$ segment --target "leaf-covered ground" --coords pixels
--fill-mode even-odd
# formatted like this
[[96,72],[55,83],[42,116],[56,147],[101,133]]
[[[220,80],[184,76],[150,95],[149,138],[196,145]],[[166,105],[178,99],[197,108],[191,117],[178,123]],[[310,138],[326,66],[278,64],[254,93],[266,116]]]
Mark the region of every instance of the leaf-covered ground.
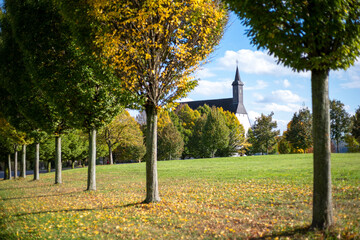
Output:
[[86,192],[87,168],[63,171],[63,185],[54,185],[54,173],[42,174],[40,181],[31,181],[32,176],[14,181],[0,181],[0,239],[189,239],[353,239],[360,239],[360,154],[332,154],[332,166],[334,209],[336,225],[331,229],[325,232],[309,230],[312,214],[312,155],[299,155],[260,156],[236,158],[225,158],[158,162],[161,202],[157,204],[141,204],[145,197],[145,164],[130,164],[107,166],[97,166],[97,192]]

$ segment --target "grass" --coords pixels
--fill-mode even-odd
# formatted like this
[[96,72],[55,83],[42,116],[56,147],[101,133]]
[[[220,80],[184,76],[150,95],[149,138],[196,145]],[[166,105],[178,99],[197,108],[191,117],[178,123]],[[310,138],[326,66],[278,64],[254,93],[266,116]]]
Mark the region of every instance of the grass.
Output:
[[54,185],[54,173],[41,174],[41,181],[31,181],[32,176],[14,181],[0,181],[0,239],[181,239],[278,239],[360,239],[360,154],[332,154],[332,171],[335,226],[326,231],[310,231],[312,212],[312,154],[303,155],[282,155],[188,160],[184,161],[170,161],[158,162],[160,194],[163,201],[157,204],[141,204],[145,197],[145,163],[133,164],[97,166],[97,192],[86,192],[87,168],[63,171],[63,185]]

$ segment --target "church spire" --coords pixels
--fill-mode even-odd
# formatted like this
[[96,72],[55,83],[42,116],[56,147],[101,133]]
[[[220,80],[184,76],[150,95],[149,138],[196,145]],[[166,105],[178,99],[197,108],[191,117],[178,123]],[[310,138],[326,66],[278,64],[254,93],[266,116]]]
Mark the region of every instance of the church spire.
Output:
[[243,85],[244,85],[240,78],[239,70],[237,65],[236,70],[235,78],[232,84],[233,88],[233,103],[236,104],[243,104]]

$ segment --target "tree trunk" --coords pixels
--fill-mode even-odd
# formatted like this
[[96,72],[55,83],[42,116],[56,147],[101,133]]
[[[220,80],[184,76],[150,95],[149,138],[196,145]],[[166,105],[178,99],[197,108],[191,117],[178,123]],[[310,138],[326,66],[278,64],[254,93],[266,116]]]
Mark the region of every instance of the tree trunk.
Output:
[[20,177],[26,178],[26,145],[24,145],[26,144],[22,145],[22,155],[21,168]]
[[8,166],[7,165],[8,172],[7,179],[11,180],[12,178],[11,162],[11,155],[9,152],[8,156],[8,160],[7,164]]
[[61,150],[61,136],[56,136],[55,139],[55,184],[61,184],[62,182],[62,167]]
[[112,148],[112,144],[110,143],[108,143],[109,153],[109,159],[111,166],[113,163],[113,157]]
[[147,203],[153,202],[157,202],[161,201],[159,194],[158,186],[157,167],[157,112],[156,108],[153,104],[149,103],[145,106],[146,115],[147,119],[146,140],[146,198],[144,202]]
[[36,148],[35,152],[34,167],[34,180],[39,180],[39,154],[40,144],[38,143],[37,142],[35,146]]
[[15,179],[18,178],[18,152],[19,151],[15,150],[14,157],[14,177]]
[[314,173],[313,206],[313,212],[312,227],[319,229],[328,229],[333,223],[332,193],[331,192],[331,163],[330,159],[331,153],[330,130],[329,98],[328,89],[328,80],[329,70],[312,70],[312,75],[311,79],[312,87],[313,126],[314,154]]
[[339,142],[340,141],[336,140],[337,149],[337,153],[339,153]]
[[96,130],[94,127],[89,133],[89,155],[88,174],[88,179],[87,190],[91,191],[92,190],[96,190]]

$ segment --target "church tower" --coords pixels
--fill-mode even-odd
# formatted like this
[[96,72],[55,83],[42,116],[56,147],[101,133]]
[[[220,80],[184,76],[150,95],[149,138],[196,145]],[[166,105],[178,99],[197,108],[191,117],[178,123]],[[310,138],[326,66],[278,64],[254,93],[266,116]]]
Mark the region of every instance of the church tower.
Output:
[[245,131],[245,134],[247,134],[249,128],[251,127],[248,115],[244,106],[243,99],[243,89],[244,83],[241,81],[239,71],[237,65],[236,70],[235,78],[232,84],[233,90],[233,103],[235,110],[235,114],[237,117],[239,121],[243,126]]

